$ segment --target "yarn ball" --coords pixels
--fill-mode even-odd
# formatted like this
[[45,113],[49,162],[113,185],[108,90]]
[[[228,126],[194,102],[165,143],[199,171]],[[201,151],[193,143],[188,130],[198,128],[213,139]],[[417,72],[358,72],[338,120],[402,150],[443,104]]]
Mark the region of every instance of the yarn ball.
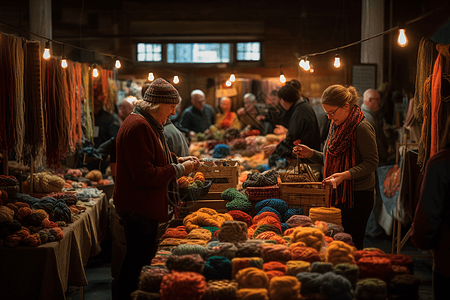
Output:
[[391,262],[391,267],[396,266],[402,266],[407,268],[409,272],[407,273],[412,274],[413,274],[414,268],[414,263],[410,256],[409,255],[401,254],[385,254],[381,256],[388,258]]
[[198,254],[189,254],[187,255],[172,255],[168,257],[166,263],[166,267],[170,270],[180,271],[185,271],[196,272],[202,274],[205,263],[202,257]]
[[266,273],[262,270],[258,268],[254,267],[248,267],[240,270],[236,273],[235,278],[239,285],[239,289],[244,288],[263,288],[267,289],[269,286],[269,278]]
[[283,275],[287,273],[287,266],[284,264],[280,262],[276,261],[271,261],[263,264],[263,269],[265,272],[274,271],[279,271],[283,273]]
[[285,222],[290,219],[293,215],[304,215],[304,211],[301,207],[298,207],[294,208],[289,208],[283,216],[283,221]]
[[232,211],[228,211],[228,214],[232,216],[234,221],[235,220],[238,221],[242,221],[246,223],[249,228],[253,223],[252,217],[248,214],[240,210],[230,210]]
[[260,234],[264,232],[270,231],[275,233],[281,235],[281,229],[275,225],[271,224],[260,224],[262,225],[258,225],[255,231],[254,230],[253,238],[255,238]]
[[353,290],[355,290],[357,282],[358,282],[359,274],[359,267],[355,264],[341,263],[334,266],[334,273],[338,275],[340,275],[348,279],[350,282],[352,286]]
[[391,263],[388,258],[372,256],[367,256],[358,260],[357,264],[360,270],[360,278],[364,279],[365,278],[378,278],[385,281],[387,280],[390,273],[391,267]]
[[324,235],[320,230],[316,228],[304,227],[297,227],[291,235],[291,243],[302,242],[304,242],[306,246],[311,247],[320,252],[324,242]]
[[167,238],[176,238],[183,239],[187,237],[187,232],[185,226],[177,226],[179,227],[172,228],[168,228],[165,232],[161,237],[160,239],[161,241]]
[[206,289],[202,297],[202,300],[229,300],[236,299],[236,295],[238,287],[237,282],[229,280],[209,280]]
[[302,215],[294,215],[290,217],[286,222],[291,228],[293,227],[297,227],[301,226],[305,227],[310,226],[313,224],[311,220],[308,216]]
[[231,260],[232,268],[232,278],[235,278],[235,276],[240,270],[251,267],[257,268],[262,270],[263,266],[263,259],[260,257],[244,257],[240,258],[236,257]]
[[216,144],[218,145],[214,146],[213,154],[213,158],[221,159],[226,158],[229,154],[230,156],[230,148],[228,145],[224,144]]
[[231,262],[228,258],[220,256],[210,256],[207,260],[204,266],[203,272],[206,280],[208,280],[231,279]]
[[334,237],[335,234],[344,232],[344,228],[341,226],[333,223],[327,222],[326,221],[327,227],[327,231],[326,235],[332,237]]
[[[258,213],[255,215],[258,216],[265,212],[270,212],[276,215],[278,222],[281,223],[282,217],[282,215],[275,209],[269,206],[265,206],[267,207],[263,207],[260,211],[259,209]],[[258,219],[260,218],[264,218],[262,217],[260,217],[256,219],[260,220]],[[254,222],[255,224],[255,221]]]
[[261,252],[260,247],[263,241],[259,240],[248,240],[246,241],[241,243],[237,243],[236,245],[237,249],[236,253],[236,257],[259,257],[261,256]]
[[311,263],[311,272],[319,273],[323,274],[328,272],[332,272],[333,270],[333,266],[331,263],[323,262],[317,262],[319,261]]
[[320,288],[321,284],[322,274],[316,273],[304,272],[300,272],[295,276],[297,279],[301,284],[301,288],[300,292],[303,297],[303,294],[311,294],[320,293]]
[[243,193],[241,193],[235,188],[229,188],[227,189],[221,193],[221,197],[224,201],[225,200],[231,201],[235,199],[235,198],[246,197]]
[[190,214],[183,219],[183,224],[186,228],[186,231],[189,232],[194,229],[202,227],[220,227],[224,221],[232,220],[232,218],[229,214],[225,213],[226,214],[221,214],[217,213],[214,209],[208,208],[203,207],[195,212]]
[[258,224],[259,221],[264,218],[269,216],[274,218],[278,220],[279,223],[281,223],[281,222],[278,215],[276,215],[278,214],[271,211],[264,211],[260,213],[255,215],[253,218],[253,224]]
[[172,250],[172,254],[175,255],[181,255],[194,254],[198,254],[203,257],[206,253],[206,248],[202,246],[193,244],[180,244]]
[[376,278],[369,278],[367,279],[363,279],[359,281],[356,285],[355,293],[356,299],[361,300],[385,300],[387,297],[387,289],[386,284],[383,280]]
[[343,232],[341,233],[336,233],[333,237],[334,240],[337,241],[341,241],[346,243],[352,246],[354,246],[352,239],[352,236],[350,234]]
[[282,223],[280,224],[281,226],[282,233],[283,233],[287,230],[289,229],[289,225],[286,223]]
[[279,222],[277,218],[270,216],[266,216],[258,221],[257,224],[258,226],[268,224],[276,226],[278,230],[280,233],[280,235],[282,231],[281,227],[281,223]]
[[139,289],[147,292],[154,293],[158,293],[159,291],[162,279],[165,275],[169,274],[169,270],[164,266],[144,266],[141,270],[138,285]]
[[272,240],[279,244],[285,245],[286,243],[286,241],[281,237],[274,232],[270,231],[266,231],[266,232],[261,233],[254,239],[268,240]]
[[313,248],[309,247],[304,247],[296,246],[298,247],[294,247],[290,248],[291,259],[294,260],[299,260],[306,261],[312,263],[317,261],[321,261],[320,255],[318,251]]
[[297,278],[293,276],[281,276],[279,277],[275,277],[271,279],[269,286],[269,296],[271,300],[293,300],[300,299],[300,287],[301,285]]
[[268,291],[266,288],[243,288],[245,289],[241,289],[237,290],[236,296],[237,300],[269,300],[269,296]]
[[381,250],[377,248],[366,248],[362,250],[357,250],[355,253],[355,261],[357,261],[363,257],[370,256],[382,256],[386,254]]
[[238,197],[229,202],[225,205],[228,211],[234,210],[238,210],[242,211],[246,213],[250,213],[252,209],[252,205],[250,201],[245,196],[243,197]]
[[274,244],[276,245],[267,244],[263,244],[261,247],[261,255],[262,259],[266,262],[273,261],[277,261],[285,263],[291,259],[290,251],[288,247],[284,245]]
[[206,289],[206,282],[204,276],[199,274],[195,272],[182,272],[172,271],[172,272],[164,276],[162,280],[160,289],[161,299],[166,300],[194,299],[200,300],[203,294]]
[[[268,199],[260,201],[259,202],[255,204],[255,211],[258,212],[263,208],[266,207],[270,207],[276,210],[279,214],[283,215],[287,212],[288,208],[289,208],[287,203],[283,200],[282,199],[272,198],[273,199]],[[281,216],[280,219],[281,221]]]
[[15,216],[14,210],[6,206],[0,206],[0,223],[11,222],[14,220],[14,214]]
[[341,241],[332,241],[328,246],[327,251],[326,249],[325,261],[331,263],[335,265],[342,263],[349,263],[354,264],[355,262],[354,257],[355,251],[356,253],[356,248],[345,243]]
[[203,228],[196,228],[198,229],[194,229],[189,232],[186,237],[188,239],[200,239],[209,241],[211,239],[212,235],[211,231],[208,230]]
[[389,282],[387,287],[389,295],[408,296],[403,299],[417,299],[418,294],[419,290],[420,280],[419,278],[413,275],[409,275],[403,274],[405,275],[397,275],[392,278]]
[[320,294],[328,299],[347,300],[352,300],[354,295],[351,284],[345,277],[330,272],[323,274],[319,277],[321,282],[320,287]]
[[306,261],[296,260],[291,260],[286,263],[287,270],[287,274],[294,276],[295,276],[299,273],[304,272],[310,272],[310,269],[311,263]]
[[237,246],[233,243],[228,242],[212,241],[206,245],[206,250],[207,250],[204,256],[206,258],[213,256],[222,256],[227,258],[230,260],[236,257],[236,253],[238,250]]
[[317,220],[335,224],[340,225],[342,224],[341,215],[341,211],[339,208],[333,207],[312,207],[309,211],[309,216],[313,222],[313,224]]
[[247,240],[248,239],[247,232],[247,225],[245,222],[239,221],[227,221],[223,222],[218,234],[218,237],[221,242],[233,242],[231,243],[243,242]]

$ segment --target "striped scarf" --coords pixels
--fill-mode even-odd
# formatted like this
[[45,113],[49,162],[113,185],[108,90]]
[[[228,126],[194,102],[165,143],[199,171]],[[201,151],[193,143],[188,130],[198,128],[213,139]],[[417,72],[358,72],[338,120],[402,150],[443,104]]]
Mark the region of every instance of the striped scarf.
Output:
[[[327,148],[324,167],[324,176],[325,178],[339,172],[343,172],[355,166],[356,128],[360,122],[364,119],[364,114],[358,106],[354,106],[350,113],[349,117],[340,125],[336,125],[333,121],[330,127],[330,130],[326,147]],[[354,206],[353,193],[354,180],[344,180],[337,188],[331,190],[330,199],[330,203],[334,203],[335,206],[340,203],[345,204],[345,203],[351,208]]]

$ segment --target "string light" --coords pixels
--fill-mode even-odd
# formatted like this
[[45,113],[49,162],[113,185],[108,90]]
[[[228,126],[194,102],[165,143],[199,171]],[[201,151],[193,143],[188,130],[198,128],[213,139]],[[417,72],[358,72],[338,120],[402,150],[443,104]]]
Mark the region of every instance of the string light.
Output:
[[148,75],[148,81],[152,82],[155,78],[154,79],[154,75],[151,71]]
[[95,61],[95,53],[93,52],[92,51],[93,55],[93,60],[94,62],[92,66],[93,67],[93,71],[92,74],[94,78],[96,78],[100,75],[99,74],[97,67],[97,63]]
[[51,57],[50,48],[50,40],[48,40],[45,45],[44,54],[43,52],[43,57],[46,61],[47,60]]
[[122,68],[121,67],[121,63],[118,57],[116,56],[115,64],[115,68],[118,69]]
[[227,87],[230,87],[232,84],[231,80],[227,80],[225,84],[226,84]]
[[233,72],[230,76],[229,80],[231,83],[235,82],[236,79],[234,74]]
[[62,45],[63,49],[62,47],[63,51],[61,63],[61,67],[65,69],[65,67],[66,69],[68,65],[67,62],[66,57],[64,53],[64,45]]
[[400,23],[398,27],[399,31],[399,33],[398,37],[397,42],[399,46],[404,47],[408,44],[408,40],[405,33],[405,27],[404,23]]
[[286,81],[286,79],[283,73],[282,69],[282,65],[280,65],[280,81],[281,83],[285,83]]
[[334,66],[335,68],[339,68],[341,64],[340,59],[340,55],[338,52],[335,56],[334,62]]
[[174,84],[178,84],[179,82],[179,78],[176,74],[173,79]]

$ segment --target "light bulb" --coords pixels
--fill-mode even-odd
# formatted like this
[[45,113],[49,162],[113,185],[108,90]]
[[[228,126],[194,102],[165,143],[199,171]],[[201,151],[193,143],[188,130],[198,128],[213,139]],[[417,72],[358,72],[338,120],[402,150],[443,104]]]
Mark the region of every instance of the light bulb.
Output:
[[304,69],[305,71],[309,71],[310,69],[310,63],[308,59],[306,59]]
[[174,84],[178,84],[179,82],[179,78],[176,74],[173,79]]
[[50,43],[48,40],[45,45],[44,54],[43,52],[43,57],[46,61],[47,60],[51,57],[50,50]]
[[67,65],[68,67],[67,61],[65,56],[63,56],[61,62],[61,67],[63,68],[67,68]]
[[399,34],[398,38],[397,43],[402,47],[406,46],[408,42],[405,32],[405,29],[399,29]]
[[121,64],[119,59],[116,59],[115,64],[115,68],[117,69],[121,68]]
[[235,82],[235,75],[233,74],[231,74],[229,80],[231,82]]
[[97,78],[99,75],[98,68],[97,70],[97,66],[95,63],[93,67],[93,73],[92,71],[93,77]]
[[286,79],[283,73],[282,75],[281,73],[280,77],[280,81],[281,83],[285,83],[286,81]]
[[226,84],[227,87],[230,87],[232,84],[233,83],[229,80],[227,80],[225,84]]
[[334,66],[335,68],[339,68],[341,64],[340,62],[340,58],[339,54],[336,54],[334,62]]
[[299,66],[303,68],[304,69],[305,69],[305,65],[306,63],[304,59],[301,59],[300,63],[299,61]]
[[154,75],[151,71],[148,75],[148,81],[153,81],[154,79]]
[[309,71],[311,72],[309,73],[314,73],[314,69],[312,68],[311,67]]

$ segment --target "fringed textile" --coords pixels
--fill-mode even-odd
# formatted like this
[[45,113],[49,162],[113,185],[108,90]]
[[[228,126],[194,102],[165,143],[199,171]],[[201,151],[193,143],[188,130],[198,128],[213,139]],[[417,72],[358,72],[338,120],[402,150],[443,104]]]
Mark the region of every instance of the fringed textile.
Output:
[[424,93],[424,84],[428,77],[432,74],[433,64],[435,60],[436,55],[435,48],[436,43],[431,40],[426,38],[422,38],[419,44],[418,54],[417,59],[417,66],[415,87],[414,104],[414,115],[421,123],[424,119],[424,115],[423,111],[425,94]]
[[91,141],[93,144],[94,135],[94,131],[93,108],[92,87],[90,84],[89,75],[90,77],[90,67],[86,64],[82,64],[82,71],[81,76],[82,84],[84,92],[84,97],[81,98],[82,101],[84,101],[83,110],[84,110],[84,114],[86,130],[84,131],[86,139]]
[[14,115],[15,127],[16,143],[14,149],[16,153],[16,161],[23,163],[23,156],[24,136],[25,132],[24,111],[25,110],[24,103],[24,87],[23,83],[24,67],[24,54],[23,50],[24,40],[18,37],[14,37],[12,44],[11,62],[13,67],[14,81]]

